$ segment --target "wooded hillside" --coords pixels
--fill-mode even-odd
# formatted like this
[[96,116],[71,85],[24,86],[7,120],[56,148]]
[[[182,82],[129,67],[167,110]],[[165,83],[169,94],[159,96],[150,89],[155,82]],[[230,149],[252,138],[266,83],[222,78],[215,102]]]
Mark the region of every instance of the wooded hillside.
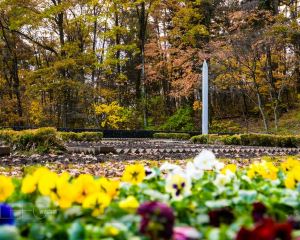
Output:
[[210,76],[210,101],[211,125],[216,128],[220,127],[217,120],[237,117],[246,121],[250,118],[256,118],[262,121],[265,129],[277,128],[281,115],[293,108],[299,99],[300,83],[300,4],[298,0],[247,0],[242,2],[237,0],[50,0],[0,0],[0,126],[39,126],[119,128],[128,129],[137,128],[177,130],[199,130],[201,114],[201,66],[204,59],[209,60]]

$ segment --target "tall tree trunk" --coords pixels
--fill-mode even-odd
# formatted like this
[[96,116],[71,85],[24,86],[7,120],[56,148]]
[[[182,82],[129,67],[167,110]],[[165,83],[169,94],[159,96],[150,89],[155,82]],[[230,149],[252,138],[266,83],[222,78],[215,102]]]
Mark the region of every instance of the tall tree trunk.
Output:
[[[93,37],[92,50],[95,56],[96,54],[97,37],[97,32],[98,24],[97,20],[98,19],[94,20],[93,27]],[[92,72],[92,85],[95,86],[95,73],[96,75],[95,71],[96,71],[95,67],[93,67]],[[93,11],[93,16],[96,17],[97,15],[96,6],[94,6]]]
[[273,108],[274,122],[275,129],[277,132],[278,128],[278,114],[279,116],[278,110],[279,100],[280,102],[279,96],[277,93],[277,88],[276,90],[275,82],[272,69],[272,55],[271,51],[270,44],[267,43],[265,47],[266,51],[266,68],[267,74],[266,74],[268,82],[270,86],[270,92],[272,108]]
[[144,128],[145,126],[146,128],[148,124],[147,119],[147,102],[145,78],[145,52],[146,32],[147,24],[148,20],[148,16],[146,12],[146,9],[145,2],[141,2],[140,7],[137,7],[137,11],[139,19],[139,38],[140,44],[139,42],[140,54],[140,62],[141,66],[140,73],[140,77],[137,81],[136,86],[136,93],[140,92],[140,94],[136,94],[137,96],[138,101],[139,101],[141,96],[142,103],[143,117]]
[[[65,42],[64,25],[64,11],[60,12],[56,15],[56,22],[58,30],[60,43],[60,54],[62,59],[64,59],[66,55],[66,53],[64,49]],[[63,103],[62,109],[62,113],[61,111],[62,117],[62,127],[66,128],[68,125],[68,110],[69,112],[67,98],[66,96],[69,95],[68,91],[66,88],[64,95],[62,105]],[[63,68],[61,71],[62,78],[65,80],[67,73],[66,69]],[[62,0],[57,0],[57,3],[55,0],[51,0],[57,5],[58,5],[62,4]]]
[[267,132],[269,131],[268,124],[264,109],[262,102],[261,96],[259,92],[257,92],[258,107],[260,111],[262,118],[264,126],[265,131]]

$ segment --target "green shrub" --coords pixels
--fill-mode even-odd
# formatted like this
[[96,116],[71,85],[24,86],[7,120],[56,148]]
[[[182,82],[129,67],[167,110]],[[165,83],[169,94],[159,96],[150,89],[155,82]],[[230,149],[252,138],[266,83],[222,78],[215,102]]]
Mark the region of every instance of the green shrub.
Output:
[[292,144],[296,147],[300,148],[300,135],[295,135],[297,136],[292,136],[291,138]]
[[196,135],[198,136],[194,136],[190,139],[193,143],[204,144],[208,144],[208,135]]
[[241,136],[239,135],[226,135],[221,137],[221,142],[226,145],[241,145]]
[[60,136],[62,140],[67,142],[68,141],[78,141],[78,133],[72,132],[59,132],[59,136]]
[[283,136],[279,135],[261,134],[242,134],[241,137],[241,143],[242,145],[253,146],[259,146],[280,147],[299,147],[300,145],[300,140],[299,136]]
[[177,110],[174,115],[171,116],[161,128],[162,130],[177,131],[192,131],[194,130],[194,126],[193,121],[194,123],[193,116],[193,112],[192,108],[181,108]]
[[101,141],[101,140],[103,137],[103,133],[101,132],[83,132],[78,134],[78,138],[82,141]]
[[11,143],[13,138],[18,132],[13,130],[0,130],[0,141],[2,141],[8,144]]
[[209,134],[208,137],[208,143],[210,144],[214,144],[218,145],[223,144],[222,140],[223,136],[216,134]]
[[55,128],[40,128],[33,130],[16,131],[10,130],[4,130],[0,131],[0,140],[2,140],[6,143],[11,145],[15,149],[19,151],[23,151],[46,152],[61,150],[65,150],[62,141],[58,137],[57,132]]
[[300,136],[285,136],[265,134],[252,134],[230,135],[226,135],[222,136],[213,134],[203,135],[194,136],[190,139],[193,143],[204,144],[216,144],[233,145],[256,146],[281,147],[300,147]]
[[166,139],[178,139],[185,140],[190,139],[190,134],[184,133],[157,133],[153,134],[154,139],[155,138]]
[[210,134],[208,135],[200,135],[194,136],[190,139],[193,143],[204,144],[216,144],[218,145],[223,144],[223,137],[225,136],[221,136],[216,134]]
[[103,133],[101,132],[83,132],[79,133],[71,132],[60,132],[59,134],[62,140],[65,141],[91,141],[89,142],[96,141],[101,141],[101,140],[103,137]]
[[241,137],[241,143],[242,145],[251,146],[266,146],[275,147],[277,144],[277,137],[272,135],[266,134],[242,134]]

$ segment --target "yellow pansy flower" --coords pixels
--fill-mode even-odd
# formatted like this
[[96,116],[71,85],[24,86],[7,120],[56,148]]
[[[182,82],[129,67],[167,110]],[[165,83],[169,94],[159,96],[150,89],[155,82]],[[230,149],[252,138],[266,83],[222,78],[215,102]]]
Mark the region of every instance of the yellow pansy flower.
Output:
[[14,191],[14,185],[11,178],[6,176],[1,175],[0,178],[0,202],[2,202],[6,201],[6,199],[12,195]]
[[133,184],[137,184],[141,183],[144,179],[146,175],[145,174],[145,169],[143,165],[141,164],[136,164],[132,165],[126,166],[125,170],[123,174],[122,180],[125,182],[127,182]]
[[107,236],[113,236],[111,237],[117,236],[120,232],[121,231],[117,228],[111,225],[108,225],[104,227],[104,231]]
[[29,194],[35,192],[37,183],[36,178],[32,175],[26,175],[22,181],[21,192],[25,194]]
[[98,190],[97,184],[93,176],[88,174],[82,174],[76,179],[75,179],[73,183],[76,188],[78,189],[78,193],[76,198],[76,202],[81,203],[83,202],[86,197],[99,191]]
[[296,182],[292,173],[288,173],[290,174],[287,174],[286,179],[285,177],[284,183],[286,187],[286,188],[293,189],[295,188]]
[[287,172],[298,166],[300,166],[300,161],[295,159],[292,157],[288,157],[287,160],[281,163],[281,167],[284,172]]
[[98,187],[99,192],[105,194],[109,195],[112,198],[114,198],[118,193],[120,182],[116,180],[113,180],[105,178],[101,178],[96,180],[96,183]]
[[86,209],[93,209],[92,216],[96,216],[95,217],[100,215],[103,214],[104,210],[108,207],[111,201],[111,199],[108,195],[99,193],[98,193],[87,196],[82,203],[82,207]]
[[278,168],[274,166],[271,162],[266,162],[264,161],[260,163],[255,163],[251,164],[247,172],[248,177],[251,178],[255,177],[256,174],[266,179],[272,180],[276,180],[277,178],[277,174],[279,170]]
[[38,168],[33,174],[34,179],[35,178],[37,182],[43,177],[46,176],[51,172],[48,168],[44,167],[42,167]]
[[237,170],[237,166],[234,164],[229,164],[225,166],[221,171],[222,174],[226,174],[227,169],[228,170],[232,172],[233,173],[235,173]]
[[134,196],[130,196],[125,199],[119,202],[119,207],[124,210],[131,213],[134,213],[139,206],[139,202],[137,200]]
[[255,177],[255,170],[252,168],[250,168],[247,172],[247,176],[251,179]]
[[56,183],[58,179],[58,175],[55,173],[50,171],[46,174],[48,175],[41,176],[39,177],[38,186],[39,191],[42,195],[47,196],[53,195],[54,194],[50,194],[54,191],[55,193],[56,189]]
[[298,165],[297,165],[288,173],[292,173],[294,177],[297,182],[300,182],[300,166]]
[[78,190],[76,186],[68,181],[68,179],[64,178],[65,174],[64,176],[60,177],[57,183],[57,199],[56,201],[61,208],[64,209],[71,207],[73,202],[75,202],[76,199],[78,195]]

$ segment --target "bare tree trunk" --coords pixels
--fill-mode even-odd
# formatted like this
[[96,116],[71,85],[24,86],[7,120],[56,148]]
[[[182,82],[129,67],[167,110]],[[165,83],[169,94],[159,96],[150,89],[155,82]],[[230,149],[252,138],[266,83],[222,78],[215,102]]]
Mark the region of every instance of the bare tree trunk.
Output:
[[263,106],[262,107],[262,102],[260,93],[257,93],[258,106],[261,114],[262,116],[264,127],[265,131],[267,132],[269,131],[268,126],[267,118],[266,117]]
[[[97,20],[95,20],[93,26],[93,41],[92,50],[95,55],[96,53],[97,37],[97,29],[98,25]],[[93,67],[92,74],[92,85],[95,86],[95,67]],[[96,15],[96,6],[95,5],[93,12],[95,18]]]
[[[146,9],[145,2],[140,3],[140,7],[141,8],[137,7],[137,11],[139,19],[139,27],[140,53],[140,59],[141,63],[140,78],[141,79],[137,80],[136,86],[136,90],[137,92],[141,91],[140,98],[141,96],[143,112],[143,117],[144,127],[147,127],[148,124],[147,119],[147,102],[145,78],[145,51],[146,35],[146,31],[148,20],[148,14],[146,13]],[[137,98],[139,99],[139,94],[137,94]],[[139,89],[141,86],[141,90]]]

